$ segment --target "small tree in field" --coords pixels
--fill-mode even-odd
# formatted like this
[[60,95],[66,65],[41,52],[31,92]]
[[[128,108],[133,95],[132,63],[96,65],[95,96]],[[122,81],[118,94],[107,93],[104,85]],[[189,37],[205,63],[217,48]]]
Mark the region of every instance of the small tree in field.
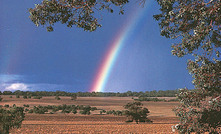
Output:
[[133,122],[135,120],[138,125],[138,122],[152,122],[151,120],[147,118],[149,112],[150,111],[146,108],[141,107],[144,105],[140,102],[138,101],[134,101],[136,102],[129,103],[124,106],[125,109],[128,109],[124,111],[126,116],[127,116],[128,120],[125,122]]
[[56,100],[60,100],[62,99],[58,96],[56,96],[55,98]]
[[8,110],[9,109],[0,108],[0,133],[3,134],[8,134],[10,129],[13,128],[17,128],[21,127],[22,121],[23,121],[25,116],[24,112],[24,108],[20,107],[15,107],[17,106],[13,107],[12,107]]
[[0,95],[0,101],[4,100],[3,99]]
[[78,95],[74,94],[71,96],[71,100],[75,100],[73,101],[77,100],[77,96]]

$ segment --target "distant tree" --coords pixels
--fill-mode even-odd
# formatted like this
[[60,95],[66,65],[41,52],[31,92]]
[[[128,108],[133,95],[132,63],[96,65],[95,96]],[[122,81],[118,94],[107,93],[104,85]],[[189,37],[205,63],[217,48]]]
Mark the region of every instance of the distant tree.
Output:
[[3,134],[9,134],[9,130],[12,128],[17,128],[21,127],[22,121],[23,121],[25,116],[24,112],[24,108],[20,107],[12,107],[8,110],[3,108],[0,108],[0,133]]
[[61,100],[62,99],[58,96],[55,96],[56,101],[57,100]]
[[105,110],[101,110],[100,113],[101,114],[106,113],[106,111]]
[[43,97],[41,96],[34,96],[33,99],[41,99]]
[[90,115],[91,108],[88,104],[88,106],[83,106],[81,109],[80,114],[89,115]]
[[9,98],[13,98],[11,95]]
[[77,98],[77,94],[73,94],[71,97],[71,100],[76,100]]
[[193,79],[192,83],[196,86],[194,90],[188,90],[187,88],[181,89],[178,95],[178,98],[180,102],[180,106],[175,109],[175,113],[179,117],[180,122],[176,127],[180,133],[189,133],[193,132],[198,133],[218,133],[219,129],[221,126],[221,63],[220,59],[221,43],[221,0],[165,0],[156,0],[160,6],[160,14],[154,15],[154,17],[159,23],[161,31],[161,35],[173,39],[178,39],[176,43],[172,45],[172,54],[179,57],[183,57],[185,55],[193,55],[193,58],[187,62],[187,68]]
[[0,95],[0,101],[4,100],[3,99]]
[[26,99],[28,98],[27,95],[23,95],[23,98]]
[[20,96],[18,95],[16,95],[16,98],[20,98]]
[[76,108],[75,110],[74,108],[72,111],[73,114],[76,114],[77,112]]
[[131,122],[136,121],[137,125],[139,121],[140,122],[152,122],[151,120],[147,118],[149,112],[150,111],[146,108],[141,107],[144,105],[142,103],[138,101],[134,101],[134,102],[126,104],[124,107],[126,109],[128,109],[124,111],[126,116],[127,116],[128,120],[125,122]]

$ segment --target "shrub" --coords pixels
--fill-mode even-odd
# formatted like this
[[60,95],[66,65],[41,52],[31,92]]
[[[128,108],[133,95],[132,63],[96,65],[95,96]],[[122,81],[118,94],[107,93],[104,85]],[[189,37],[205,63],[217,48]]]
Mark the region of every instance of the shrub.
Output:
[[9,108],[9,105],[7,104],[4,105],[5,108]]
[[76,100],[77,99],[77,95],[75,94],[71,96],[71,100]]
[[0,101],[4,100],[3,99],[0,95]]
[[16,95],[16,98],[20,98],[20,96],[18,95]]
[[0,133],[4,134],[8,134],[10,129],[13,128],[17,128],[21,127],[22,121],[23,121],[25,116],[24,112],[24,108],[20,107],[11,107],[9,110],[1,108],[0,109]]
[[75,109],[71,111],[73,112],[71,113],[76,114],[77,112],[77,110]]
[[29,105],[27,104],[22,105],[25,107],[29,107]]
[[105,110],[101,110],[100,113],[100,114],[105,113],[107,112]]
[[34,96],[33,99],[41,99],[43,97],[41,96]]
[[27,95],[23,95],[23,98],[26,99],[28,98]]
[[56,96],[55,98],[56,100],[60,100],[62,99],[58,96]]

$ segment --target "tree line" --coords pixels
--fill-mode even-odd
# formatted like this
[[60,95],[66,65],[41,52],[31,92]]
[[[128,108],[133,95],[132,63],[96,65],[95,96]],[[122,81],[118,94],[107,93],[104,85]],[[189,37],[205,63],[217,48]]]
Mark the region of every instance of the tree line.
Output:
[[180,92],[177,90],[164,90],[166,91],[160,90],[159,91],[153,90],[154,91],[137,92],[129,91],[121,93],[119,92],[84,92],[80,92],[72,93],[74,92],[56,91],[22,91],[18,90],[13,92],[11,91],[5,91],[1,92],[0,90],[0,95],[10,95],[25,96],[29,97],[30,96],[70,96],[87,97],[132,97],[130,96],[137,97],[174,97]]

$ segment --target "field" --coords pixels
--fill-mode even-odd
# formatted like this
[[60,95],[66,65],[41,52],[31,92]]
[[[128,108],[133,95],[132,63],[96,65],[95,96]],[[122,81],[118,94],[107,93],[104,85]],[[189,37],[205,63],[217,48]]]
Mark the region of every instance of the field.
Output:
[[[21,128],[12,130],[11,133],[34,134],[48,134],[79,133],[98,133],[104,134],[111,133],[115,134],[122,133],[143,133],[150,134],[154,133],[165,134],[173,133],[171,127],[172,126],[178,123],[178,120],[172,111],[173,108],[178,105],[178,102],[143,102],[144,106],[148,108],[150,112],[149,117],[154,123],[142,123],[138,124],[134,123],[126,123],[126,117],[122,116],[106,115],[100,115],[99,110],[93,111],[91,115],[69,114],[60,113],[52,114],[32,114],[26,113],[26,116]],[[3,100],[0,104],[1,105],[9,104],[11,107],[14,103],[18,106],[22,106],[25,104],[29,104],[31,107],[39,105],[47,106],[48,105],[60,105],[64,104],[71,105],[88,105],[96,107],[100,109],[109,110],[124,110],[123,105],[133,101],[131,97],[80,97],[75,101],[70,100],[70,97],[61,97],[60,96],[61,100],[55,100],[55,97],[44,97],[41,99],[30,99],[16,98],[14,95],[11,99],[9,96],[2,96]],[[172,99],[170,98],[164,98],[167,99]]]

